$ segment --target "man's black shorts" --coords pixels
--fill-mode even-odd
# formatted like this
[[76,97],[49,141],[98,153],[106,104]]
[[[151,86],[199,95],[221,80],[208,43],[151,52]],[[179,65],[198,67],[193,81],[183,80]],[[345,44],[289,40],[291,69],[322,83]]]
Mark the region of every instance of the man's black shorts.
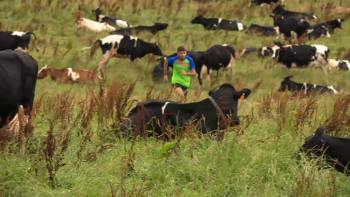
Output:
[[186,96],[188,92],[188,88],[185,87],[180,84],[176,83],[172,84],[174,88],[175,89],[179,87],[181,87],[184,93],[184,96]]

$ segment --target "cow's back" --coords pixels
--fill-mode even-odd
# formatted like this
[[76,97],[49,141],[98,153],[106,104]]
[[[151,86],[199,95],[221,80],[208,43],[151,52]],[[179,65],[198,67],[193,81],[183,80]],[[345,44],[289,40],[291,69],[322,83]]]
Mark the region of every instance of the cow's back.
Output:
[[23,39],[21,37],[17,36],[14,36],[10,34],[13,32],[0,32],[0,51],[3,51],[9,49],[15,50],[20,44]]

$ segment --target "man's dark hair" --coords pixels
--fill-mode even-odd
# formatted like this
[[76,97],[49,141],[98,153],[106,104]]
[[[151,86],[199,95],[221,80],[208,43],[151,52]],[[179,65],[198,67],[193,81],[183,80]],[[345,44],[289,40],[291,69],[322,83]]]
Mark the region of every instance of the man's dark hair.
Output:
[[180,46],[177,48],[177,52],[186,51],[186,50],[184,46]]

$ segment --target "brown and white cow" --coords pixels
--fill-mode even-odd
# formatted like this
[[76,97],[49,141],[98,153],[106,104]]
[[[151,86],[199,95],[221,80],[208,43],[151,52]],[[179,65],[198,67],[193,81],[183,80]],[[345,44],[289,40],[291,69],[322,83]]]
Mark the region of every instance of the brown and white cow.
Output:
[[336,6],[334,6],[330,3],[326,4],[328,5],[323,5],[321,6],[321,10],[329,10],[329,11],[333,13],[331,14],[349,14],[350,12],[350,8],[346,7]]
[[107,22],[101,23],[91,20],[84,18],[83,19],[83,14],[79,12],[75,12],[77,13],[71,13],[76,17],[77,21],[77,27],[78,29],[83,28],[88,29],[95,32],[109,31],[116,30],[116,28],[112,26],[110,26]]
[[79,69],[67,68],[58,69],[45,65],[38,73],[38,79],[43,79],[50,75],[50,78],[54,81],[60,81],[66,83],[85,83],[90,81],[94,84],[98,83],[100,79],[100,78],[94,71],[90,70]]

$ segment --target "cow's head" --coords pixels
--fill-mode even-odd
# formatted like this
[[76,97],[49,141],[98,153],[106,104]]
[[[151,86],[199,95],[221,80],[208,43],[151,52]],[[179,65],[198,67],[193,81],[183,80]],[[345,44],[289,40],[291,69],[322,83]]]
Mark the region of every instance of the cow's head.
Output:
[[278,26],[279,23],[281,23],[279,22],[283,20],[284,16],[280,15],[276,15],[278,14],[274,15],[269,15],[271,19],[272,18],[274,22],[274,26]]
[[278,5],[273,9],[272,13],[277,14],[281,13],[281,11],[285,11],[284,7],[286,6],[282,5]]
[[47,77],[50,71],[50,67],[47,65],[45,65],[38,73],[37,79],[43,79]]
[[327,146],[327,141],[321,137],[324,135],[324,129],[322,128],[318,128],[316,132],[312,135],[307,138],[304,143],[300,149],[300,152],[306,152],[310,150],[312,150],[313,153],[319,156],[321,156],[325,150]]
[[194,18],[191,22],[191,24],[202,24],[202,21],[204,17],[202,15],[198,15],[198,16]]
[[259,48],[258,51],[259,56],[262,57],[272,56],[273,52],[273,51],[271,47],[261,47],[263,48]]
[[168,25],[167,23],[155,23],[155,25],[154,25],[158,31],[160,31],[165,29],[169,26]]
[[98,14],[96,15],[100,15],[102,13],[102,9],[98,8],[96,10],[92,10],[92,12]]
[[209,96],[211,96],[216,102],[225,115],[232,115],[235,121],[235,124],[239,124],[239,120],[237,116],[238,112],[238,101],[239,99],[243,100],[247,98],[251,93],[251,90],[246,88],[242,89],[241,91],[237,91],[232,84],[228,83],[225,83],[220,86],[218,90],[213,90],[209,91]]
[[160,48],[159,44],[156,42],[155,42],[152,47],[152,49],[151,53],[153,53],[155,55],[159,56],[163,56],[162,50]]
[[339,18],[332,21],[332,25],[335,29],[336,28],[342,29],[343,27],[342,26],[342,22],[346,21],[344,20],[346,19],[341,19]]
[[283,81],[282,80],[281,85],[278,90],[280,92],[288,90],[291,90],[292,88],[292,80],[293,76],[292,75],[290,76],[285,77]]

